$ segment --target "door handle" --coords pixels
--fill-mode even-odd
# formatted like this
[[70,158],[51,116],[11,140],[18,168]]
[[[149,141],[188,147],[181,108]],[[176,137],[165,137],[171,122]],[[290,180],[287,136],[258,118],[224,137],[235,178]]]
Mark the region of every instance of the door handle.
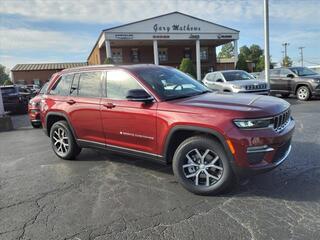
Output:
[[72,99],[71,99],[66,102],[71,105],[72,105],[76,103],[76,101]]
[[109,109],[111,109],[115,107],[116,106],[112,103],[107,103],[102,105]]

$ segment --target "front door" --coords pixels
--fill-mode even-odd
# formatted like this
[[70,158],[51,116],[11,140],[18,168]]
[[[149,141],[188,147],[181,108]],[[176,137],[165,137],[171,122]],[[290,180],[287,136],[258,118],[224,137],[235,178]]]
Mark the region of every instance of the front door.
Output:
[[101,117],[106,140],[106,144],[110,147],[151,153],[156,149],[156,114],[157,104],[156,102],[148,103],[128,101],[126,98],[128,90],[143,88],[136,79],[128,73],[123,70],[111,70],[107,72],[106,83],[106,98],[103,98],[101,102]]

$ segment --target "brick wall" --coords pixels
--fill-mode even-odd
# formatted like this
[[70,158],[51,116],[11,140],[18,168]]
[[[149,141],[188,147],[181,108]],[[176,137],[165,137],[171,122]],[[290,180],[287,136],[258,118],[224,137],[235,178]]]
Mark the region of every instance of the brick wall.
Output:
[[36,70],[32,71],[12,71],[13,82],[17,84],[20,79],[20,81],[23,80],[24,82],[24,84],[34,84],[34,80],[39,79],[41,83],[41,85],[48,81],[54,73],[61,71],[62,70]]

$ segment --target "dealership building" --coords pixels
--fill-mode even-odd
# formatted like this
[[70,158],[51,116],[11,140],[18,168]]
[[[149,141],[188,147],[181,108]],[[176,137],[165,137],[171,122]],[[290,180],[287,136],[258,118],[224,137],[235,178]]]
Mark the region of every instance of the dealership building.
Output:
[[237,59],[237,51],[234,52],[234,63],[230,65],[222,64],[218,64],[216,53],[216,47],[229,42],[233,41],[236,51],[239,37],[239,31],[188,15],[178,12],[173,12],[167,14],[135,22],[103,30],[91,52],[87,60],[89,65],[94,64],[102,64],[106,58],[112,58],[113,62],[117,64],[151,63],[178,67],[181,62],[182,58],[189,58],[195,63],[197,74],[197,80],[201,79],[201,73],[228,68],[232,70]]
[[[107,58],[112,59],[113,64],[127,64],[150,63],[178,67],[183,58],[188,58],[193,62],[196,67],[197,77],[198,81],[207,72],[212,71],[230,69],[234,69],[237,59],[237,41],[239,38],[239,31],[234,29],[178,12],[173,12],[167,14],[103,30],[91,51],[87,59],[87,63],[53,64],[22,64],[15,66],[12,70],[12,75],[15,83],[35,83],[47,81],[52,73],[77,65],[86,65],[103,64]],[[235,48],[233,61],[223,62],[216,57],[216,47],[233,41]]]

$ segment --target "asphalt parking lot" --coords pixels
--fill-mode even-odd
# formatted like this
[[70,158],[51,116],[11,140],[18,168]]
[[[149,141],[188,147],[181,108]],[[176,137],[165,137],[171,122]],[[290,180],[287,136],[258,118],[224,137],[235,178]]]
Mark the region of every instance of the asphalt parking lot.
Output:
[[186,191],[175,180],[170,166],[166,166],[145,160],[110,154],[95,150],[84,150],[76,161],[66,161],[58,159],[50,148],[49,140],[40,129],[33,129],[29,126],[26,115],[13,116],[16,130],[0,133],[0,240],[21,239],[72,239],[76,240],[129,239],[301,239],[320,239],[320,99],[307,102],[300,102],[294,99],[288,99],[292,104],[292,112],[297,124],[293,142],[293,149],[289,158],[283,165],[271,172],[248,179],[228,193],[220,196],[210,197],[197,196]]

